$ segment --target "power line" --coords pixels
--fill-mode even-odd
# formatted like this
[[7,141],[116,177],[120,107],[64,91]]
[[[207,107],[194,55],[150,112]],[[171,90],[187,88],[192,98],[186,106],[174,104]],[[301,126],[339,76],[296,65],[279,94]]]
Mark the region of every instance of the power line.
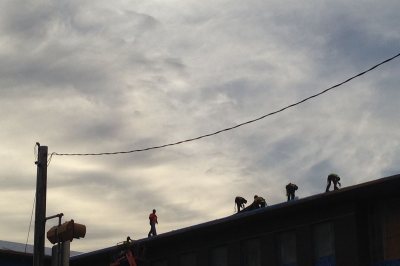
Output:
[[[31,227],[32,222],[33,212],[35,208],[36,198],[36,193],[35,193],[33,201],[32,209],[31,213],[30,222],[29,224],[27,237],[25,245],[25,253],[27,253],[27,247],[30,233]],[[37,146],[38,148],[37,142],[34,147],[34,160],[37,161],[38,159],[38,151]]]
[[30,221],[28,229],[28,231],[25,247],[25,253],[27,253],[27,248],[30,232],[32,222],[33,212],[35,207],[36,197],[36,193],[33,201],[33,202],[31,214]]
[[224,132],[232,130],[251,123],[255,122],[284,111],[287,109],[294,107],[307,101],[311,99],[319,96],[344,84],[373,70],[382,65],[391,61],[400,56],[400,53],[396,55],[383,61],[360,73],[356,75],[351,77],[346,80],[324,90],[320,92],[290,105],[284,107],[280,109],[264,115],[260,117],[247,121],[234,126],[219,130],[215,132],[184,140],[172,143],[140,149],[136,149],[127,151],[107,152],[95,153],[61,153],[53,152],[50,156],[49,163],[53,155],[64,156],[95,156],[108,155],[125,154],[139,152],[147,151],[155,149],[159,149],[167,147],[181,144],[198,140],[204,138],[210,137]]

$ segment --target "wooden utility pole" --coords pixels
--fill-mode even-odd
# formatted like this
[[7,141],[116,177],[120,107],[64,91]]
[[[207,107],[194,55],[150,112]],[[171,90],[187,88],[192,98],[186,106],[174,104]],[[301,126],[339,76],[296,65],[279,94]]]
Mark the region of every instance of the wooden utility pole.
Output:
[[35,219],[34,243],[33,266],[44,266],[45,227],[46,219],[46,202],[47,180],[47,166],[48,146],[42,146],[38,143],[36,143],[38,147],[38,157],[37,162],[34,163],[37,165],[37,173],[36,196]]

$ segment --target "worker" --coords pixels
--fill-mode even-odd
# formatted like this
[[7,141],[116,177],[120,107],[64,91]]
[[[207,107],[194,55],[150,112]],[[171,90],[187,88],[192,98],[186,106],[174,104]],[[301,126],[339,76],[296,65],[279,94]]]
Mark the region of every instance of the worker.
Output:
[[247,202],[247,200],[245,198],[238,196],[235,199],[235,207],[237,207],[237,212],[240,212],[241,207],[243,210],[245,206],[245,205]]
[[286,185],[286,189],[287,201],[289,201],[294,200],[295,196],[295,192],[298,188],[298,186],[292,183],[288,183],[290,184]]
[[255,203],[256,209],[266,207],[266,203],[265,199],[259,196],[255,195],[254,198],[254,203],[253,201],[254,205]]
[[267,206],[265,199],[256,195],[254,197],[254,201],[248,206],[241,211],[248,211],[257,209],[262,208]]
[[339,190],[338,185],[341,186],[340,179],[340,177],[336,174],[332,173],[328,175],[327,179],[327,183],[326,192],[328,192],[330,188],[331,184],[332,182],[334,186],[334,190]]
[[156,216],[156,211],[154,208],[151,214],[150,212],[149,218],[150,228],[149,234],[148,232],[148,236],[149,238],[152,234],[152,236],[156,236],[157,234],[155,224],[158,224],[157,215]]

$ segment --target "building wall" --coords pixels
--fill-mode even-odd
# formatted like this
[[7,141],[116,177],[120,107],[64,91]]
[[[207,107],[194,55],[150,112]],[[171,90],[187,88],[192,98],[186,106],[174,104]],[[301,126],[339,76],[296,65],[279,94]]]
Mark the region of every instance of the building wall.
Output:
[[400,260],[400,200],[396,199],[397,200],[391,200],[386,202],[385,206],[384,229],[384,260]]
[[[357,219],[355,205],[333,205],[318,211],[293,208],[292,212],[284,212],[280,215],[268,216],[257,216],[253,219],[240,221],[213,229],[213,228],[186,236],[178,236],[160,244],[149,243],[145,256],[148,261],[147,265],[200,266],[213,265],[222,266],[226,265],[233,266],[288,266],[292,265],[303,266],[315,265],[322,266],[333,261],[336,265],[351,266],[361,265],[358,254],[358,242]],[[323,237],[317,243],[314,236],[316,228],[320,227],[326,223],[331,230],[331,245],[326,245],[325,251],[321,251],[323,255],[316,257],[316,247],[322,243]]]
[[[4,251],[0,251],[0,265],[3,266],[32,266],[33,264],[33,258],[32,254],[28,254],[17,252]],[[50,266],[51,264],[50,257],[46,256],[44,260],[45,266]]]
[[[135,255],[138,259],[138,266],[288,266],[400,266],[400,207],[400,198],[398,194],[400,183],[400,175],[383,180],[386,182],[374,182],[358,188],[318,195],[296,202],[286,203],[249,213],[245,213],[200,225],[160,235],[152,239],[139,240],[134,244]],[[117,251],[109,248],[106,252],[100,251],[93,255],[82,256],[72,261],[70,266],[91,265],[109,265],[111,255]]]

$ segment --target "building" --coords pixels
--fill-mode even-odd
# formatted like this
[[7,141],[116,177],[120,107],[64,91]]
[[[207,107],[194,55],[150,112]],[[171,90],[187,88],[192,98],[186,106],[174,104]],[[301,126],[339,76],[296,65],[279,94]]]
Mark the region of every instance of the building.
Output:
[[[5,266],[29,266],[33,265],[33,246],[24,244],[7,241],[0,241],[0,265]],[[44,260],[45,266],[50,266],[51,258],[51,248],[45,248],[45,255]]]
[[[131,248],[135,255],[139,266],[283,266],[326,266],[330,265],[345,266],[391,266],[400,265],[400,175],[396,175],[326,193],[320,194],[297,200],[274,205],[252,211],[237,214],[213,221],[135,241]],[[113,258],[119,251],[118,247],[111,247],[71,257],[71,266],[96,265],[109,265]]]
[[[34,249],[32,245],[13,242],[0,240],[0,266],[29,266],[33,265],[33,253]],[[52,248],[45,247],[44,252],[45,252],[44,257],[44,266],[50,266],[52,259]],[[81,254],[80,252],[72,251],[71,250],[70,255],[72,256],[76,255]]]

